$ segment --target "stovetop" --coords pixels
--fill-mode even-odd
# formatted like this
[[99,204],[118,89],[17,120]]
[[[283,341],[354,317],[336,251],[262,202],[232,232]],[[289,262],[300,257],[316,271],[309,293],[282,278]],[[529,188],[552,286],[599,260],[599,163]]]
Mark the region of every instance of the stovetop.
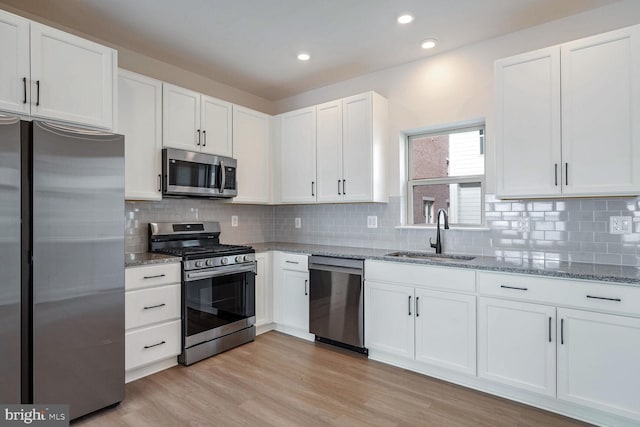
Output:
[[219,257],[242,254],[254,253],[255,251],[249,246],[218,244],[214,246],[177,247],[173,248],[157,248],[152,251],[181,257],[185,260],[199,259],[204,258]]

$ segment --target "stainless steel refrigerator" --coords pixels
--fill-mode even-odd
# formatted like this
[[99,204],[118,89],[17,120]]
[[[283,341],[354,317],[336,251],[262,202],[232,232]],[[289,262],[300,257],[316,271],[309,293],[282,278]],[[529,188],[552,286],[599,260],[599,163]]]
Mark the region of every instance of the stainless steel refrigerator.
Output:
[[4,403],[28,403],[69,404],[72,419],[119,402],[124,398],[124,136],[61,126],[38,121],[26,122],[10,118],[0,118],[0,305],[0,401]]

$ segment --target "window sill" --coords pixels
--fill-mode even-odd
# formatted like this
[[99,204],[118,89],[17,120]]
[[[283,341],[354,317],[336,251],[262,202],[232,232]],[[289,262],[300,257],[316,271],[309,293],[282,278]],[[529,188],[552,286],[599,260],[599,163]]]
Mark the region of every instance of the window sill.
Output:
[[[491,229],[485,226],[450,226],[450,230],[471,231],[490,231]],[[401,225],[393,227],[396,229],[410,229],[431,230],[435,230],[437,225],[433,225]]]

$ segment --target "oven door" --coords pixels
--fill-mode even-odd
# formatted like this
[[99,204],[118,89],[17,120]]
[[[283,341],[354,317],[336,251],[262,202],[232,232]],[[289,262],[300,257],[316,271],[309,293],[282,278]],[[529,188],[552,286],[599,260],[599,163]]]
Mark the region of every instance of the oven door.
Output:
[[255,324],[255,278],[256,270],[254,262],[246,264],[236,265],[192,272],[185,272],[183,286],[183,323],[184,349],[246,328]]

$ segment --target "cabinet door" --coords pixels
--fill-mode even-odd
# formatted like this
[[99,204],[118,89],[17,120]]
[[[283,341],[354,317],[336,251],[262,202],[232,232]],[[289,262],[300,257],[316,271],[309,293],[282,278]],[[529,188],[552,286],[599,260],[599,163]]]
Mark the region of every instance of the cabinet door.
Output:
[[414,358],[414,288],[375,282],[366,282],[365,287],[365,346],[373,353],[379,351],[394,356],[410,360]]
[[478,301],[478,376],[540,394],[556,397],[556,346],[554,335],[555,307],[480,297]]
[[117,65],[117,54],[113,49],[34,22],[31,22],[31,113],[33,117],[47,118],[111,129],[113,122],[113,112],[114,82]]
[[29,21],[21,17],[0,10],[0,56],[2,60],[0,64],[0,110],[8,111],[23,114],[29,114],[30,110],[29,96],[30,82],[29,57]]
[[232,157],[233,153],[232,126],[232,104],[228,102],[207,96],[201,95],[201,130],[202,132],[201,151],[210,154]]
[[288,270],[282,270],[282,295],[282,323],[290,327],[303,331],[308,332],[309,328],[309,308],[308,285],[309,277],[308,272],[303,272]]
[[317,106],[317,197],[318,202],[334,202],[342,200],[342,181],[343,177],[342,160],[342,100],[322,104]]
[[496,104],[497,192],[499,196],[521,196],[525,197],[557,195],[561,194],[561,139],[560,94],[560,48],[556,46],[497,61],[495,65]]
[[234,198],[233,203],[257,203],[266,204],[271,201],[271,116],[246,108],[233,105],[233,114],[234,156],[238,162],[237,177],[238,196]]
[[415,360],[473,375],[476,375],[476,297],[472,295],[464,295],[447,292],[415,289]]
[[125,135],[125,198],[131,200],[161,200],[161,166],[162,130],[161,120],[162,96],[162,83],[154,79],[124,70],[119,70],[118,91],[118,133]]
[[272,301],[273,295],[270,262],[270,253],[256,253],[256,264],[257,270],[255,286],[256,284],[256,326],[260,326],[272,323],[273,321],[272,310]]
[[563,181],[565,194],[583,195],[637,194],[640,190],[640,25],[576,41],[562,45],[562,140],[563,172],[568,172]]
[[373,107],[372,92],[343,99],[343,140],[342,145],[343,167],[343,197],[345,201],[364,202],[373,200],[373,129],[372,124],[373,118],[372,113]]
[[194,151],[195,150],[199,151],[202,143],[202,138],[200,126],[200,94],[196,92],[183,88],[165,83],[163,83],[163,146],[168,147]]
[[281,180],[280,186],[281,194],[281,202],[286,203],[294,203],[315,202],[317,193],[316,170],[316,107],[311,107],[284,114],[279,117],[280,122]]
[[638,362],[640,358],[640,319],[575,310],[558,309],[558,333],[561,337],[558,344],[558,398],[567,401],[611,412],[640,421],[640,369]]

